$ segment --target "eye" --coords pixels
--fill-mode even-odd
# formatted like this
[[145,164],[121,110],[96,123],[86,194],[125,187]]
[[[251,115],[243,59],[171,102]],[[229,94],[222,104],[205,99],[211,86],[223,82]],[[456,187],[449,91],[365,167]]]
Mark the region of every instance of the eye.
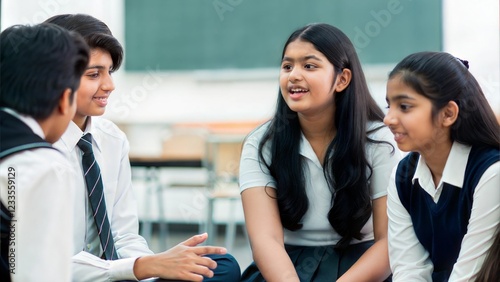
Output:
[[306,64],[304,67],[304,68],[309,69],[314,69],[317,67],[315,65],[311,64]]
[[411,107],[411,105],[407,104],[400,104],[400,106],[399,106],[402,111],[404,112],[408,111]]
[[292,68],[293,67],[289,64],[283,64],[282,67],[283,70],[291,70]]
[[86,74],[87,77],[93,78],[97,78],[99,77],[99,73],[97,72],[94,72]]

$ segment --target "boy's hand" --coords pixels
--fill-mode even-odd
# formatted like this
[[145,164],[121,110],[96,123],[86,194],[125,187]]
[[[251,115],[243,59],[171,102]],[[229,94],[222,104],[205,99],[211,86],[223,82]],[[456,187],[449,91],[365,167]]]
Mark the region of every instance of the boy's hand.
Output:
[[209,258],[202,255],[211,254],[224,254],[228,251],[223,247],[203,246],[197,246],[208,239],[208,236],[205,232],[204,234],[196,235],[168,250],[161,253],[149,256],[145,256],[137,259],[134,265],[134,273],[137,279],[142,279],[154,277],[159,277],[167,279],[175,279],[193,281],[202,281],[204,277],[213,277],[213,271],[217,266],[216,262]]

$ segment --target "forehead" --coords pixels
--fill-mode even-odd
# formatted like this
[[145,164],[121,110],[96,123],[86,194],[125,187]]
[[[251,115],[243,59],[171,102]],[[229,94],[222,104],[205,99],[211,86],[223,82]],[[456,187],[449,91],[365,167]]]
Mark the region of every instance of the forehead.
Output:
[[419,95],[414,89],[403,82],[400,75],[398,75],[388,80],[386,89],[387,91],[387,96],[391,96],[401,94],[415,95]]
[[322,53],[317,50],[313,44],[307,41],[300,40],[296,40],[291,42],[286,47],[284,56],[287,57],[304,57],[308,55],[314,55],[317,57],[325,58],[325,57]]
[[98,64],[104,66],[112,66],[113,62],[111,56],[109,52],[100,48],[94,48],[96,49],[91,49],[90,53],[90,57],[89,66],[91,66],[95,64]]

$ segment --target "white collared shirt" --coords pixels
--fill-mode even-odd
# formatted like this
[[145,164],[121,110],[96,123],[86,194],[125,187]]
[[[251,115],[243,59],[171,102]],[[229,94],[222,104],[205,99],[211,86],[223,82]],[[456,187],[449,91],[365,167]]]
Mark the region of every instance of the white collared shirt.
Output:
[[[13,265],[15,274],[10,277],[15,281],[71,281],[71,265],[70,260],[73,248],[73,216],[74,212],[72,200],[74,198],[76,173],[69,165],[64,155],[56,150],[47,148],[38,148],[20,152],[7,157],[0,162],[0,194],[3,204],[15,213],[12,224],[13,233],[10,247],[15,248]],[[42,138],[46,137],[41,127],[33,118],[18,113],[10,109],[3,108],[2,110],[16,117],[30,127],[33,132]]]
[[[75,224],[73,258],[73,279],[80,281],[109,281],[129,279],[136,279],[133,273],[133,267],[136,259],[140,256],[153,254],[144,238],[138,235],[138,224],[137,205],[133,194],[131,182],[131,171],[128,154],[129,150],[129,145],[124,133],[110,121],[99,117],[89,117],[84,133],[75,123],[71,122],[63,136],[54,146],[67,153],[71,164],[80,172],[77,177],[77,192],[75,200]],[[120,259],[113,261],[107,261],[99,258],[102,251],[88,200],[87,191],[81,161],[82,153],[76,144],[86,132],[91,132],[93,139],[93,149],[96,160],[100,167],[104,188],[106,207],[117,252]]]
[[[470,281],[479,270],[492,243],[496,227],[500,221],[500,169],[500,162],[496,162],[487,169],[483,174],[475,189],[472,208],[467,232],[463,239],[459,256],[448,281]],[[391,268],[393,272],[393,281],[432,281],[433,266],[428,253],[419,242],[414,232],[410,215],[400,201],[395,184],[396,167],[392,174],[388,192],[388,205],[389,227],[388,237]],[[421,187],[437,202],[443,189],[443,183],[447,183],[462,189],[468,159],[471,147],[454,142],[444,168],[441,180],[436,188],[433,181],[432,175],[423,158],[419,159],[413,180],[417,179]]]
[[[302,219],[303,228],[296,231],[284,230],[284,239],[286,244],[302,246],[334,245],[342,238],[332,227],[329,222],[327,216],[331,206],[332,193],[325,179],[323,168],[307,139],[302,135],[300,153],[303,158],[306,183],[305,187],[309,202],[309,207]],[[366,158],[373,171],[370,181],[370,193],[372,200],[385,196],[389,178],[392,169],[400,160],[400,156],[391,133],[388,128],[384,127],[368,135],[372,139],[385,141],[393,145],[392,147],[385,143],[377,144],[367,143],[366,148]],[[240,185],[241,191],[254,187],[276,187],[276,182],[258,156],[258,148],[263,135],[269,125],[269,123],[254,131],[247,139],[243,148],[240,167]],[[366,236],[360,241],[354,239],[350,242],[353,244],[374,239],[372,216],[360,231]],[[263,156],[268,164],[270,156],[269,146],[265,146]],[[378,127],[384,124],[370,122],[367,127],[368,130]],[[394,150],[394,154],[390,153]]]

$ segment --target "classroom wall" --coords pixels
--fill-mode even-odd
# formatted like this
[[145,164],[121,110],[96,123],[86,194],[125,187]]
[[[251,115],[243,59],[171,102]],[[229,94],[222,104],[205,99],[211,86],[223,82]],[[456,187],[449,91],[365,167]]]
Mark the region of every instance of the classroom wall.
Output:
[[[110,104],[105,115],[119,124],[127,126],[133,153],[148,155],[156,155],[161,148],[161,138],[168,130],[168,124],[179,122],[193,122],[266,119],[271,115],[274,109],[277,92],[278,69],[271,68],[215,70],[166,71],[153,64],[142,71],[125,71],[124,67],[115,74],[116,89],[110,99]],[[499,0],[484,0],[472,2],[467,0],[442,0],[442,49],[470,62],[470,69],[480,83],[487,97],[495,111],[500,114],[500,100],[499,7]],[[88,13],[106,22],[120,42],[125,43],[125,0],[92,0],[82,1],[60,0],[1,0],[1,28],[16,24],[31,24],[38,23],[53,15],[63,13]],[[376,100],[381,106],[385,106],[385,82],[388,71],[394,66],[396,62],[381,64],[365,64],[364,67],[371,90]],[[213,0],[208,7],[215,17],[220,17],[220,11],[216,7],[221,4],[230,5],[228,10],[223,13],[222,23],[230,24],[228,17],[237,15],[239,9],[245,9],[245,0]],[[404,13],[417,13],[408,8]],[[403,7],[409,0],[400,0]],[[377,36],[384,36],[382,28]],[[144,52],[148,52],[148,46],[143,46]],[[399,0],[386,0],[391,3]],[[170,51],[165,45],[165,52]]]

